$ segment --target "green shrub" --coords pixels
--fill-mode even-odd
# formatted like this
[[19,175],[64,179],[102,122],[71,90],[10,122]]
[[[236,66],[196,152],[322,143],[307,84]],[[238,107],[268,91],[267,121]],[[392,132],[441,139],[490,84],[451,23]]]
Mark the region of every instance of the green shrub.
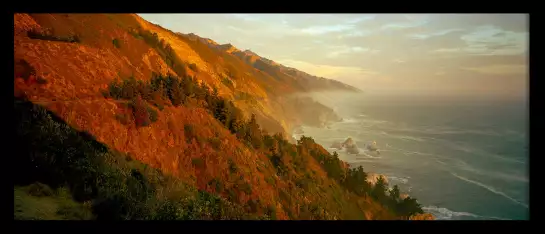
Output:
[[202,168],[204,165],[204,161],[200,158],[193,158],[192,161],[192,165],[198,168]]
[[276,184],[274,178],[270,177],[266,177],[265,179],[268,184],[275,186]]
[[147,103],[145,101],[138,97],[130,102],[129,105],[132,110],[136,126],[139,127],[145,127],[156,121],[157,121],[157,117],[158,113],[153,109],[149,107]]
[[45,79],[41,77],[37,77],[36,82],[39,84],[47,84],[47,80],[45,80]]
[[238,171],[238,167],[237,166],[233,161],[234,160],[230,159],[228,160],[229,166],[229,170],[231,174],[233,174],[237,172]]
[[224,189],[223,186],[222,182],[219,179],[215,178],[211,180],[208,183],[208,185],[214,188],[216,193],[222,193]]
[[120,48],[121,46],[121,42],[116,38],[112,40],[113,45],[117,48]]
[[229,89],[234,90],[234,85],[230,79],[226,77],[223,77],[221,80],[222,83],[229,88]]
[[242,182],[239,186],[239,189],[248,195],[250,195],[252,193],[252,189],[251,185],[246,182]]
[[75,35],[67,36],[66,37],[62,36],[58,36],[54,35],[54,30],[52,29],[48,29],[41,31],[39,31],[35,29],[30,29],[32,30],[27,31],[27,35],[29,38],[36,39],[54,41],[60,41],[74,43],[79,43],[80,41],[79,36]]
[[208,140],[214,149],[219,150],[220,150],[221,145],[221,141],[220,139],[216,137],[211,137],[213,138],[209,138]]
[[189,68],[195,72],[198,72],[198,69],[196,64],[192,63],[188,65]]
[[195,132],[194,128],[192,124],[184,124],[184,134],[187,141],[191,141],[195,136],[196,133]]

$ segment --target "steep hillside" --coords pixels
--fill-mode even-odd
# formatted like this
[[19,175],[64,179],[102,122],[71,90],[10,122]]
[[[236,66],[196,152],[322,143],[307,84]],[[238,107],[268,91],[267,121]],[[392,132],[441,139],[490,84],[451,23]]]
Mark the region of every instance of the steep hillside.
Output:
[[[415,199],[389,196],[385,184],[370,186],[362,169],[348,169],[347,165],[318,145],[310,138],[303,138],[293,145],[282,134],[291,126],[286,116],[296,111],[284,110],[280,93],[297,93],[298,88],[253,67],[227,52],[216,50],[207,45],[212,42],[182,35],[152,24],[135,15],[102,14],[14,14],[14,90],[18,148],[15,191],[16,197],[15,217],[22,219],[44,218],[53,219],[391,219],[406,218],[421,211]],[[37,215],[34,204],[41,202],[48,212]]]

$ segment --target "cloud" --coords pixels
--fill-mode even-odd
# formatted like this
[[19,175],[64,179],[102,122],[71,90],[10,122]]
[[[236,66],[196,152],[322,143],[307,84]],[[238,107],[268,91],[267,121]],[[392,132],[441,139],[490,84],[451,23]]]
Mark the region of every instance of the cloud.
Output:
[[340,66],[320,65],[296,60],[286,59],[278,61],[279,63],[289,67],[292,67],[316,76],[323,77],[331,78],[348,77],[359,77],[373,75],[379,74],[374,71],[368,70],[358,67]]
[[335,58],[341,56],[339,55],[349,54],[368,53],[375,54],[379,51],[368,48],[366,48],[358,46],[349,47],[349,46],[344,45],[342,46],[332,46],[330,47],[330,51],[326,56],[326,57],[331,58]]
[[416,20],[403,22],[391,23],[386,24],[381,27],[382,30],[391,30],[404,29],[418,27],[425,25],[427,22],[426,20],[422,19],[420,20]]
[[452,53],[461,52],[462,50],[462,48],[441,48],[437,49],[430,51],[430,53]]
[[362,15],[364,16],[359,16],[352,18],[351,18],[346,21],[346,23],[351,24],[358,24],[358,23],[374,19],[377,16],[373,15]]
[[305,28],[301,30],[301,32],[312,35],[320,35],[329,33],[334,32],[340,32],[349,30],[353,28],[355,26],[348,24],[339,24],[337,25],[332,25],[314,26]]
[[516,64],[518,65],[491,65],[478,67],[474,67],[462,68],[462,69],[480,73],[484,74],[495,75],[524,75],[528,73],[528,66],[524,65],[520,65]]
[[457,29],[447,29],[429,33],[416,34],[412,34],[408,35],[410,38],[417,39],[427,39],[431,37],[441,36],[446,35],[450,33],[455,32],[465,31],[464,29],[460,29],[456,28]]
[[347,38],[355,38],[368,36],[373,34],[373,32],[369,30],[350,30],[349,32],[342,34],[337,37],[338,39]]
[[400,59],[394,59],[393,62],[396,63],[404,63],[407,61]]
[[507,31],[493,25],[486,25],[475,28],[474,31],[461,37],[466,43],[467,47],[463,50],[468,53],[480,55],[512,55],[521,54],[527,51],[528,43],[528,32],[519,32]]

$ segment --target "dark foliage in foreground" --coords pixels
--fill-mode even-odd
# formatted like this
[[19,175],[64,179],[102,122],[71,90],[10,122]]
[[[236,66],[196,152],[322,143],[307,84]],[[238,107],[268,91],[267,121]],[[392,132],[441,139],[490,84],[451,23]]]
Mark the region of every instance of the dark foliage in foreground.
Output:
[[14,165],[15,186],[25,186],[39,182],[29,188],[28,196],[52,196],[53,190],[63,187],[69,188],[71,199],[79,203],[89,204],[96,219],[115,220],[142,219],[146,220],[159,219],[252,219],[267,217],[253,217],[246,213],[242,207],[215,196],[186,185],[169,176],[165,176],[159,171],[133,160],[127,160],[129,157],[110,150],[87,133],[78,131],[70,127],[58,117],[38,105],[16,98],[14,107],[16,118],[16,140],[18,144],[15,150],[19,154]]

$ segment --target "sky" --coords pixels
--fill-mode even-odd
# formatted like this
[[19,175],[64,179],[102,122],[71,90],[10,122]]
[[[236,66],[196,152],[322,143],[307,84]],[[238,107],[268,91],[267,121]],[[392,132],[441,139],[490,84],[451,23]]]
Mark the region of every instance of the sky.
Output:
[[202,37],[209,38],[221,44],[230,43],[241,50],[250,50],[261,56],[314,75],[341,81],[359,88],[368,93],[385,94],[456,95],[474,95],[500,97],[519,97],[527,95],[528,85],[528,42],[529,32],[527,15],[521,14],[138,14],[145,19],[176,32],[187,33],[194,33]]

